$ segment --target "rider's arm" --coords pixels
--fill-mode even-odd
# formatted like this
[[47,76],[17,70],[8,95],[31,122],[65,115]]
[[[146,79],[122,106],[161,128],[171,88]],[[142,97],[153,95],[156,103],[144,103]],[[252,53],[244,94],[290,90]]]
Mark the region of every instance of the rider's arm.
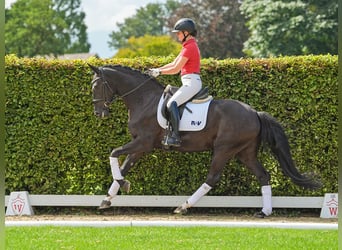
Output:
[[188,60],[189,59],[181,55],[178,55],[174,61],[173,62],[163,66],[159,68],[161,74],[168,75],[176,74],[179,73],[182,68],[186,63]]

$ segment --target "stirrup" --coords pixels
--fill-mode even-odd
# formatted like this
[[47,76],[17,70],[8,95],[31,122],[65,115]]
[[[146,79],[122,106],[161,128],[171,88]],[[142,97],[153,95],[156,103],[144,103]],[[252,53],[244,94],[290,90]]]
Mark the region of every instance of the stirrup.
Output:
[[169,136],[165,136],[167,137],[163,139],[162,143],[164,146],[168,146],[179,147],[181,146],[181,140],[179,138],[170,136],[168,135]]

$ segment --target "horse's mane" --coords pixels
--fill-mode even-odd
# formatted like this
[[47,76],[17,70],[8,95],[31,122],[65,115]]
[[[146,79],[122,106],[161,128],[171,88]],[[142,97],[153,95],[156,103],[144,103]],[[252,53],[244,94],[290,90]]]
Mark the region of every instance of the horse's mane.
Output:
[[120,64],[113,65],[107,64],[109,65],[104,65],[103,68],[108,68],[117,70],[122,72],[122,71],[126,72],[130,74],[138,75],[143,77],[143,79],[150,79],[151,81],[156,83],[164,88],[164,87],[159,81],[145,73],[137,69],[132,68],[127,66],[119,65]]
[[104,65],[103,68],[109,68],[114,69],[120,71],[130,71],[130,73],[135,73],[139,74],[138,73],[146,76],[147,78],[148,76],[148,75],[140,71],[141,70],[134,69],[130,67],[117,64],[113,65],[107,64],[109,65]]

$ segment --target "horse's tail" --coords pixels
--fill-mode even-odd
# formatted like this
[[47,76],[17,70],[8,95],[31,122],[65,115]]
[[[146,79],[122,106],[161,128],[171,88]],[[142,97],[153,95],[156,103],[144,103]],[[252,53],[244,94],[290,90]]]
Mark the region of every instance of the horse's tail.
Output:
[[261,142],[268,145],[276,158],[279,162],[283,172],[286,176],[290,177],[292,181],[296,184],[305,188],[316,189],[321,187],[322,185],[320,182],[304,174],[299,173],[294,163],[291,155],[290,148],[287,137],[281,125],[277,122],[275,118],[264,112],[257,112],[261,123],[261,130],[260,134],[261,138]]

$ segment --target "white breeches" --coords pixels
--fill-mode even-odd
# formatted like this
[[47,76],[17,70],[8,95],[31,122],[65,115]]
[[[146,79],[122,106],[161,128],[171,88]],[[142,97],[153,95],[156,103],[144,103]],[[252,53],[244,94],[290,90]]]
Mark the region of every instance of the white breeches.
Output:
[[202,82],[199,74],[189,74],[185,75],[184,75],[181,77],[182,85],[177,91],[170,99],[167,104],[167,108],[170,108],[172,102],[175,101],[178,107],[187,101],[200,91],[202,87]]

